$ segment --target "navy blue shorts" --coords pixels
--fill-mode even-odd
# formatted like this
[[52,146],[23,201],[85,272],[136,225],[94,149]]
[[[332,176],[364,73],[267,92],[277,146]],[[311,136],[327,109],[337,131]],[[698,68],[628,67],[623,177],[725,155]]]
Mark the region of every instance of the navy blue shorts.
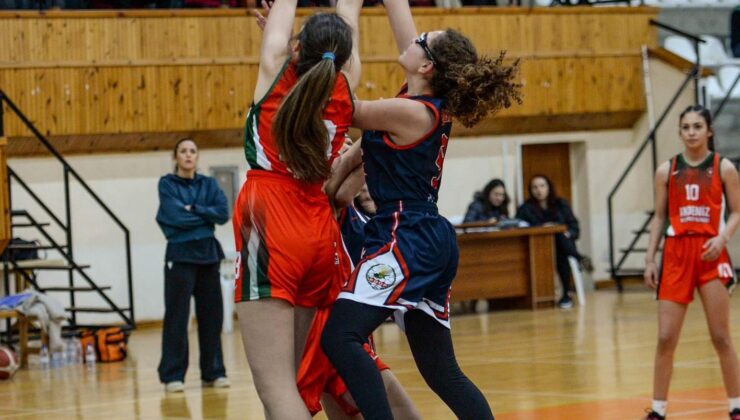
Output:
[[339,298],[347,299],[374,306],[391,308],[403,312],[413,309],[419,309],[430,315],[449,328],[449,300],[452,282],[457,272],[459,256],[455,230],[449,222],[438,214],[436,205],[422,202],[400,202],[379,207],[378,214],[369,221],[365,228],[366,236],[362,258],[344,286]]

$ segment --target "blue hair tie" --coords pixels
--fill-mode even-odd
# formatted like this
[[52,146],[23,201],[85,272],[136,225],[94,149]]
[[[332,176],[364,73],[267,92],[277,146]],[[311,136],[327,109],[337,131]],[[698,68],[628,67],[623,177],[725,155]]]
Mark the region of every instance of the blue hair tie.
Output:
[[332,61],[335,61],[335,54],[332,52],[325,52],[322,57],[322,59],[328,59]]

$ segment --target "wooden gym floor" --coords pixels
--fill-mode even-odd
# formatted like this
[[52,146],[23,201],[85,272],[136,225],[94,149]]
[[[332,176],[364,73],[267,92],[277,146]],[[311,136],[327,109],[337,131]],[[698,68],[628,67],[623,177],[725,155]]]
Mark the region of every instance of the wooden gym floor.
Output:
[[[590,294],[587,307],[564,311],[554,309],[535,312],[517,311],[458,316],[453,321],[453,331],[458,358],[464,370],[478,385],[489,400],[498,420],[558,419],[639,419],[650,403],[653,357],[656,332],[656,305],[650,293],[632,290],[620,296],[613,291],[600,291]],[[36,419],[215,418],[263,419],[263,415],[237,333],[224,335],[224,356],[233,387],[224,390],[202,389],[198,379],[196,334],[191,331],[191,367],[184,394],[166,395],[157,378],[156,369],[160,353],[160,329],[136,331],[130,341],[130,359],[123,363],[100,365],[94,373],[81,366],[70,366],[44,372],[33,368],[19,372],[12,381],[0,382],[0,418]],[[717,360],[710,343],[700,302],[695,302],[690,310],[677,353],[669,410],[670,417],[684,419],[727,419],[726,402]],[[379,354],[393,369],[427,420],[455,418],[426,386],[416,370],[404,338],[393,324],[385,324],[376,335]],[[734,319],[740,318],[739,295],[732,298]],[[740,343],[740,326],[734,330],[735,343]]]

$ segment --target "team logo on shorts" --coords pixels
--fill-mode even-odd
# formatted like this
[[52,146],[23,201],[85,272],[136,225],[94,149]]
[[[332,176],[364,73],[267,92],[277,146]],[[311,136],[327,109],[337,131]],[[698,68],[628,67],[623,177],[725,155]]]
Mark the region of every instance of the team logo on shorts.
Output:
[[376,290],[384,290],[393,286],[396,281],[396,274],[393,268],[385,264],[376,264],[366,271],[366,280],[371,287]]

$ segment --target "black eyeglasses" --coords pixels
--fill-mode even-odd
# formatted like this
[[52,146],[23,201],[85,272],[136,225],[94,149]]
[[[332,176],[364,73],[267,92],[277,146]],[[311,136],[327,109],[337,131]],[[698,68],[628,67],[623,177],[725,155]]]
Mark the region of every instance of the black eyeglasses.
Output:
[[436,66],[437,64],[435,59],[427,42],[427,38],[428,34],[424,31],[415,41],[415,43],[421,46],[425,52],[427,57],[432,63],[432,64]]

